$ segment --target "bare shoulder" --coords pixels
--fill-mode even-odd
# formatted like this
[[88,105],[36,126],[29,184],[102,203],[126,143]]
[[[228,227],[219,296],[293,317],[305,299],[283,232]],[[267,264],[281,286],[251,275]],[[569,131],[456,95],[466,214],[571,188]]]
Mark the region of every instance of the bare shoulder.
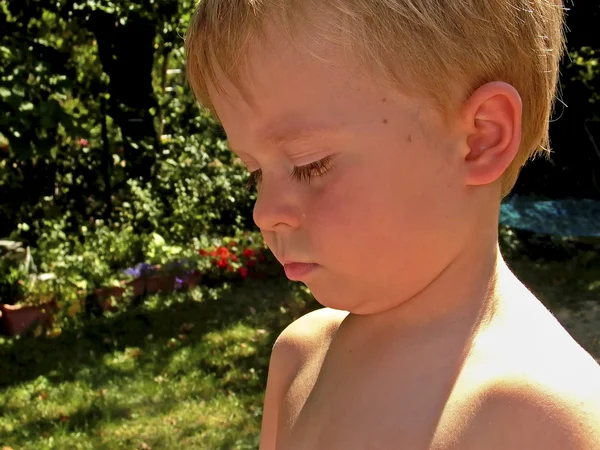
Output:
[[[348,313],[327,308],[323,308],[309,313],[296,320],[285,328],[275,341],[271,354],[263,411],[260,444],[260,450],[275,450],[278,431],[281,427],[280,418],[285,415],[282,409],[282,404],[293,382],[304,367],[310,367],[310,363],[316,359],[322,358],[337,329]],[[289,418],[282,417],[285,423]]]
[[280,334],[274,343],[271,355],[270,367],[274,365],[278,368],[285,368],[285,370],[279,370],[272,376],[291,378],[299,370],[300,366],[306,363],[317,353],[329,344],[335,332],[349,312],[335,310],[328,308],[322,308],[306,314],[288,325]]
[[495,340],[501,343],[497,346],[487,346],[488,356],[493,356],[494,363],[487,365],[490,369],[477,390],[473,411],[462,449],[488,449],[525,448],[535,450],[560,450],[564,449],[583,450],[600,449],[600,367],[592,357],[576,343],[560,325],[551,318],[542,315],[530,317],[537,326],[525,329],[516,324],[510,329],[500,333]]
[[331,308],[323,308],[311,312],[301,317],[286,327],[279,336],[276,341],[273,348],[273,353],[281,354],[285,354],[287,359],[290,357],[300,361],[310,356],[316,350],[329,342],[344,319],[348,314],[348,312],[330,309]]
[[592,450],[600,448],[600,389],[597,381],[589,380],[584,386],[570,387],[559,385],[550,385],[529,377],[515,377],[497,381],[487,387],[478,402],[477,408],[460,448],[465,450],[486,448],[491,450],[513,448],[525,448],[533,450]]

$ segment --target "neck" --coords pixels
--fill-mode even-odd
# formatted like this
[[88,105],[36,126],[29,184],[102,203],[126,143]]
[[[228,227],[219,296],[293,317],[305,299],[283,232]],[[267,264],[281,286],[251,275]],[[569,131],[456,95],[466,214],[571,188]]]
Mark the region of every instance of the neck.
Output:
[[394,329],[406,332],[414,331],[420,333],[426,330],[434,330],[438,335],[444,330],[454,329],[458,327],[475,332],[491,321],[500,305],[507,286],[514,283],[515,278],[508,268],[502,256],[496,239],[493,243],[464,251],[460,254],[427,286],[411,298],[398,305],[379,313],[366,316],[352,316],[352,320],[360,321],[365,325],[372,324],[375,330]]

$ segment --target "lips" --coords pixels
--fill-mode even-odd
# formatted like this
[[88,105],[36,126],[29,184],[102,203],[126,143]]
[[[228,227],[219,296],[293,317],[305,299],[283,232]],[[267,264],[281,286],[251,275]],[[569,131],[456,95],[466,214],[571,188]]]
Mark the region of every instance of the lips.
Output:
[[282,261],[281,259],[281,264],[285,266],[287,265],[294,264],[312,264],[308,262],[306,262],[295,260],[287,259],[283,259]]
[[305,279],[319,267],[318,264],[310,263],[290,262],[283,265],[287,277],[291,280],[301,281]]

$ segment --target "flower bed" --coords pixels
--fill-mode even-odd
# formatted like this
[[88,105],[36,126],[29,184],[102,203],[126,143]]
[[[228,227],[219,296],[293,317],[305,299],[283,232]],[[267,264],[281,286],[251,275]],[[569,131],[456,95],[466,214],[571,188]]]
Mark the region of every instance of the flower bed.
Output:
[[[215,286],[225,282],[241,282],[248,278],[264,278],[277,275],[280,270],[273,256],[266,248],[254,243],[250,237],[237,240],[225,238],[218,245],[210,246],[196,250],[196,254],[190,257],[175,259],[159,264],[143,262],[122,271],[105,286],[79,289],[73,294],[71,303],[66,309],[67,315],[72,318],[83,309],[89,314],[102,314],[106,312],[116,312],[124,305],[123,298],[128,297],[136,299],[135,303],[147,295],[190,290],[201,284],[211,286]],[[0,326],[0,331],[10,335],[19,334],[29,329],[35,323],[49,324],[53,312],[66,305],[58,301],[43,316],[39,314],[31,320],[33,312],[17,326]],[[25,311],[31,310],[30,305],[20,304],[15,308],[22,311],[21,315],[25,318]],[[60,292],[55,294],[60,299]]]

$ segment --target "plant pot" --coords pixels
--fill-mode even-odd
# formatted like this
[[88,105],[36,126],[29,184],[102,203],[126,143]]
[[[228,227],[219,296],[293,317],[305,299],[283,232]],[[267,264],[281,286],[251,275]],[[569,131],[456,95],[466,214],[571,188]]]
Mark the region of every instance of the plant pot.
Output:
[[124,287],[109,286],[111,287],[100,288],[95,290],[95,294],[101,307],[103,311],[115,311],[118,309],[116,305],[114,305],[112,301],[113,297],[117,297],[118,298],[122,297],[125,291]]
[[108,297],[122,297],[125,291],[125,287],[121,287],[109,286],[111,287],[107,287],[96,289],[95,293],[98,298],[100,299],[104,299]]
[[181,288],[189,290],[193,289],[199,284],[202,279],[202,272],[198,271],[194,271],[194,272],[182,275],[181,278],[182,281]]
[[150,294],[157,293],[166,293],[174,291],[175,287],[175,276],[167,275],[154,275],[147,278],[146,283],[146,293]]
[[137,278],[128,283],[128,285],[132,287],[134,297],[138,297],[144,294],[145,293],[146,283],[146,279],[144,278]]
[[36,323],[40,323],[44,325],[48,325],[52,322],[53,312],[56,308],[56,302],[53,300],[49,302],[41,305],[26,305],[20,304],[14,305],[0,304],[0,319],[2,332],[9,336],[14,336],[22,333],[28,330]]
[[146,294],[163,293],[172,292],[175,288],[175,276],[169,275],[162,275],[154,275],[147,277],[140,277],[130,282],[129,284],[133,289],[133,294],[135,298]]

